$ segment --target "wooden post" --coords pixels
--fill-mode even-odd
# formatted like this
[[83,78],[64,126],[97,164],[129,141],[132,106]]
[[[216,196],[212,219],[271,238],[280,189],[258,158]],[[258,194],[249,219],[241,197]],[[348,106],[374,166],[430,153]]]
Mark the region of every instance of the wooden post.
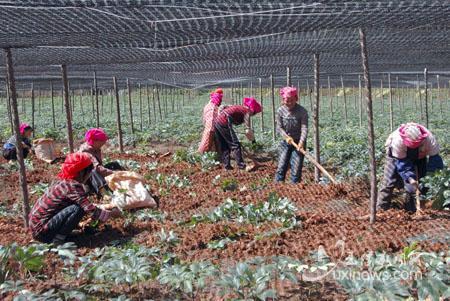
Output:
[[396,89],[397,101],[398,105],[402,111],[403,111],[403,110],[400,97],[399,84],[399,79],[397,75],[396,78]]
[[159,112],[160,120],[162,120],[162,115],[161,104],[159,91],[158,86],[157,84],[156,88],[156,92],[157,100],[158,108]]
[[115,77],[113,77],[113,84],[116,102],[116,117],[118,133],[118,137],[119,149],[120,153],[123,153],[124,151],[122,133],[121,121],[120,104],[119,95],[119,91],[117,83],[117,78]]
[[330,99],[328,99],[330,106],[330,111],[331,119],[333,119],[333,101],[331,89],[330,79],[329,75],[327,79],[328,81],[328,98]]
[[384,95],[383,82],[383,78],[381,78],[380,83],[381,97],[380,95],[381,99],[381,104],[382,114],[384,114]]
[[83,90],[81,89],[79,90],[80,96],[80,107],[82,115],[81,114],[82,118],[82,119],[84,123],[84,111],[82,99],[83,97]]
[[308,95],[310,106],[310,111],[313,112],[313,103],[311,89],[309,84],[309,80],[307,78],[307,85]]
[[370,173],[370,223],[373,224],[376,219],[377,186],[376,168],[375,147],[375,138],[373,122],[372,96],[371,91],[371,81],[370,77],[369,68],[368,53],[366,45],[366,38],[364,30],[359,28],[361,50],[362,62],[364,72],[365,88],[365,96],[367,104],[368,126],[369,155]]
[[345,123],[347,126],[348,122],[348,118],[347,105],[346,93],[344,83],[343,77],[341,74],[341,85],[343,92],[344,108],[344,113]]
[[32,83],[31,86],[31,108],[32,106],[31,111],[32,109],[31,117],[32,127],[34,131],[36,130],[35,127],[35,98],[34,87],[34,83]]
[[439,104],[439,107],[441,118],[443,117],[443,106],[441,97],[440,88],[440,80],[439,75],[436,75],[437,87],[437,100]]
[[154,120],[156,124],[157,119],[157,115],[156,102],[156,98],[155,93],[156,89],[155,87],[151,89],[152,91],[152,100],[153,114]]
[[139,82],[138,86],[139,94],[139,106],[140,122],[140,129],[142,132],[143,128],[143,107],[142,109],[143,104],[142,99],[142,94],[141,85]]
[[291,68],[289,67],[287,67],[287,86],[291,86]]
[[261,105],[263,109],[260,114],[261,120],[261,132],[264,132],[264,117],[263,112],[264,114],[263,96],[262,82],[262,78],[259,78],[259,92]]
[[275,111],[275,98],[274,83],[274,79],[273,74],[270,75],[271,93],[272,110],[272,114],[273,128],[272,126],[273,132],[273,139],[275,142],[276,136],[276,130]]
[[130,83],[129,79],[128,77],[126,81],[127,83],[128,97],[129,109],[129,113],[130,123],[131,133],[134,134],[134,129],[133,116],[132,103],[132,99]]
[[[314,57],[314,92],[315,100],[313,114],[314,139],[314,151],[315,159],[320,165],[320,150],[319,129],[319,114],[320,108],[319,110],[320,90],[320,76],[319,69],[320,67],[319,54],[315,52]],[[316,184],[320,181],[320,171],[318,167],[315,167],[314,176]]]
[[389,105],[390,123],[390,131],[392,132],[394,127],[393,110],[393,98],[391,82],[391,75],[392,74],[388,73],[388,80],[389,98]]
[[72,153],[74,152],[74,143],[73,139],[72,122],[72,116],[70,107],[69,92],[69,88],[67,74],[67,69],[66,65],[61,65],[62,79],[64,90],[64,99],[66,114],[67,128],[68,140],[69,152]]
[[150,99],[150,93],[149,88],[147,83],[146,85],[146,90],[145,88],[146,92],[147,103],[148,117],[148,125],[152,124],[151,123],[151,110],[150,106],[151,108]]
[[98,90],[98,85],[97,80],[96,73],[95,70],[93,74],[94,80],[94,85],[95,103],[95,109],[96,127],[98,128],[100,127],[99,114],[99,107]]
[[6,75],[6,100],[8,116],[9,121],[10,125],[11,134],[15,133],[14,132],[13,118],[12,116],[11,107],[10,92],[8,75]]
[[20,127],[20,123],[18,110],[17,105],[17,97],[15,84],[15,80],[12,56],[10,48],[5,48],[6,65],[8,86],[10,95],[10,108],[12,116],[13,126],[13,131],[17,142],[16,145],[17,157],[19,165],[19,183],[21,188],[22,196],[22,205],[24,224],[27,229],[29,225],[28,218],[30,211],[30,207],[29,203],[28,194],[26,170],[24,159],[22,144],[18,142],[21,141]]
[[99,91],[101,99],[101,115],[104,116],[104,92],[106,92],[102,89],[100,93],[100,89]]
[[54,97],[54,93],[53,82],[51,82],[50,85],[51,101],[52,111],[52,115],[53,127],[56,128],[56,121],[55,114]]
[[428,72],[427,68],[424,69],[424,73],[425,91],[425,100],[424,98],[425,104],[425,119],[426,127],[429,128],[428,110]]
[[359,127],[362,127],[362,117],[363,119],[362,110],[363,112],[362,105],[362,90],[361,79],[361,75],[358,75],[359,94]]

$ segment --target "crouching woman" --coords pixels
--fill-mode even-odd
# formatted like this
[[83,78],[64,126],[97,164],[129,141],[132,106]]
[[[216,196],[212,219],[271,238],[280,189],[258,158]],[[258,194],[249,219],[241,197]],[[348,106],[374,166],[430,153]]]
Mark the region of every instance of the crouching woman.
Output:
[[[18,142],[22,144],[23,153],[23,157],[26,159],[32,147],[31,143],[30,138],[33,132],[33,128],[25,122],[20,125],[20,141]],[[12,135],[3,146],[2,154],[5,159],[9,161],[12,160],[17,160],[17,151],[16,147],[17,143],[15,135]]]
[[71,233],[77,226],[85,214],[92,214],[93,219],[103,222],[110,218],[119,216],[120,212],[117,208],[110,211],[101,209],[90,202],[88,197],[90,192],[87,186],[93,169],[93,165],[90,156],[85,153],[74,153],[67,156],[56,181],[50,186],[42,197],[36,201],[29,216],[30,228],[33,238],[39,241],[46,243],[62,244]]

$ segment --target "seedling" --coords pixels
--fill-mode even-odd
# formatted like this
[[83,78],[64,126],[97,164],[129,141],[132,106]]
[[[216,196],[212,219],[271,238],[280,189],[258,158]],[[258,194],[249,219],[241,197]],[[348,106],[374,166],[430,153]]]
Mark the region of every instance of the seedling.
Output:
[[238,186],[238,183],[236,179],[224,179],[221,183],[221,188],[224,192],[227,191],[233,191],[237,190]]

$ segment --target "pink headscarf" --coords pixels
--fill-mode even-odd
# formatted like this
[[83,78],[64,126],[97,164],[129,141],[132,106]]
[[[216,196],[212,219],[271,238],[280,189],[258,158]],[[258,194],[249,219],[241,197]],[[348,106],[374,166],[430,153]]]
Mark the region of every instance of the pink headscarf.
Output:
[[296,88],[287,86],[288,87],[285,87],[280,90],[280,94],[283,99],[285,99],[291,97],[298,97],[297,89]]
[[214,92],[210,94],[210,99],[211,103],[212,103],[217,106],[220,106],[222,102],[223,95],[222,94],[217,92]]
[[429,134],[429,131],[423,126],[419,124],[415,123],[408,123],[406,124],[402,124],[399,128],[399,133],[401,137],[404,144],[408,147],[413,149],[418,148],[425,138],[427,138]]
[[29,128],[31,129],[31,126],[30,125],[26,123],[21,123],[23,124],[20,124],[19,130],[21,135],[24,135],[26,129]]
[[260,113],[262,110],[261,104],[259,103],[258,102],[255,98],[251,97],[249,98],[244,98],[243,103],[243,105],[249,108],[252,112],[254,114]]
[[103,129],[99,128],[92,128],[87,131],[85,135],[85,140],[89,145],[93,145],[94,141],[106,141],[109,139],[107,135]]

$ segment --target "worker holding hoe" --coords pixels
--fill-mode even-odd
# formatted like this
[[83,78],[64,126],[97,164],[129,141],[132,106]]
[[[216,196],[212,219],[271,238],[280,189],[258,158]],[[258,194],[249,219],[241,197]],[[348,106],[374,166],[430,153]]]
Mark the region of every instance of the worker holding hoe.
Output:
[[[25,159],[31,150],[32,146],[30,139],[33,132],[33,128],[27,123],[22,123],[19,128],[20,132],[20,136],[21,142],[23,149],[23,155]],[[3,147],[2,154],[5,159],[9,161],[12,160],[17,160],[16,138],[14,134],[6,142]]]
[[201,141],[198,150],[199,153],[203,153],[217,150],[215,143],[215,129],[214,124],[217,117],[219,108],[222,102],[223,95],[223,91],[220,87],[210,94],[210,100],[208,104],[204,106],[203,113],[203,121],[204,129]]
[[120,212],[118,209],[104,210],[91,203],[88,197],[91,191],[88,187],[90,184],[91,173],[94,168],[93,164],[89,155],[85,153],[72,153],[67,156],[56,181],[50,186],[42,197],[36,201],[29,216],[30,228],[33,238],[39,241],[46,243],[62,244],[77,226],[86,213],[90,213],[94,219],[103,222],[110,218],[120,216]]
[[217,139],[219,140],[222,154],[222,162],[227,170],[231,170],[232,168],[230,160],[230,153],[233,153],[239,169],[245,169],[246,167],[243,158],[241,144],[233,128],[233,125],[240,125],[244,123],[246,130],[245,134],[248,139],[253,142],[255,141],[254,134],[251,128],[250,117],[262,111],[261,104],[254,98],[244,98],[243,105],[233,105],[225,107],[219,112],[215,123],[216,135]]
[[283,137],[279,147],[279,159],[275,179],[277,182],[281,182],[285,180],[286,175],[289,165],[291,170],[291,182],[296,183],[300,182],[302,177],[302,171],[304,156],[300,151],[305,149],[308,130],[308,114],[305,108],[297,103],[298,99],[297,89],[293,87],[285,87],[280,90],[280,94],[282,98],[282,106],[277,110],[276,121],[278,133]]
[[443,161],[439,154],[440,146],[430,131],[420,124],[414,123],[401,124],[402,125],[392,133],[391,133],[386,142],[386,162],[384,168],[384,177],[382,187],[379,192],[377,204],[378,209],[386,210],[390,208],[393,190],[395,188],[405,188],[405,210],[412,212],[416,212],[416,192],[420,192],[419,187],[419,180],[428,173],[443,168]]

